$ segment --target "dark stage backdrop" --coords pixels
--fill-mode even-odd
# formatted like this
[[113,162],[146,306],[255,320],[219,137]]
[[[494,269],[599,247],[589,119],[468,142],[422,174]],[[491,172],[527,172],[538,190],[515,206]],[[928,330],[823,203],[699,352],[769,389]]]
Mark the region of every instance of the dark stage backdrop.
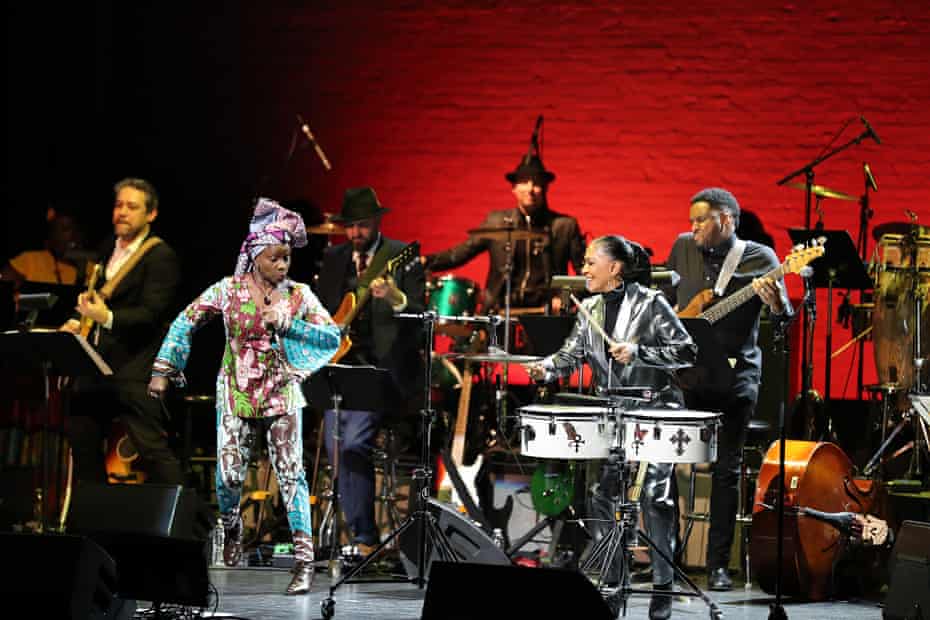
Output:
[[[371,184],[392,212],[384,221],[387,235],[420,241],[428,253],[461,241],[489,210],[513,205],[504,176],[525,152],[536,115],[544,114],[543,156],[558,176],[549,193],[553,208],[576,215],[589,236],[618,232],[650,246],[662,261],[677,234],[687,228],[688,198],[701,187],[720,184],[734,191],[744,208],[758,215],[782,256],[791,246],[785,229],[804,224],[803,193],[774,183],[821,153],[862,133],[858,115],[867,117],[883,142],[866,141],[818,167],[816,182],[856,196],[863,191],[862,163],[869,162],[878,182],[873,223],[904,220],[908,208],[930,224],[930,16],[923,2],[879,0],[855,8],[837,0],[812,3],[740,2],[483,2],[437,0],[429,2],[145,3],[96,2],[61,8],[21,1],[7,3],[7,256],[39,242],[41,214],[49,201],[77,200],[92,238],[107,233],[111,184],[124,175],[148,176],[162,191],[164,206],[158,230],[178,248],[185,262],[185,298],[231,271],[247,218],[250,198],[260,192],[282,200],[304,200],[303,211],[337,211],[345,187]],[[306,118],[335,168],[328,174],[304,143],[284,165],[299,113]],[[823,204],[826,227],[858,233],[858,203],[830,200]],[[843,394],[853,349],[834,364],[834,396]],[[207,349],[191,361],[204,363],[207,391],[220,353]],[[487,262],[482,258],[457,272],[483,282]],[[307,253],[294,266],[298,278],[310,277],[312,261]],[[824,346],[817,344],[818,383],[822,382]],[[836,329],[835,347],[849,338],[849,330]],[[875,375],[868,350],[867,380]]]

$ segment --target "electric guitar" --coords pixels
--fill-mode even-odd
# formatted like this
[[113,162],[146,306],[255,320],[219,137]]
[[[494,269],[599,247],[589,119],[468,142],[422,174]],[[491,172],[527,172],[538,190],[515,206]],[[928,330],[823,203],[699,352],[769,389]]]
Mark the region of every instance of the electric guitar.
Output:
[[[680,318],[703,318],[712,324],[716,323],[754,297],[756,293],[750,283],[725,298],[716,298],[713,289],[704,289],[693,297],[689,302],[686,307],[677,313]],[[778,280],[788,273],[799,273],[802,268],[812,261],[824,254],[825,236],[812,241],[810,246],[798,246],[786,257],[783,263],[763,276]]]
[[[86,281],[87,285],[86,292],[89,296],[95,294],[97,283],[103,271],[102,265],[98,263],[87,263]],[[89,335],[94,325],[94,321],[85,315],[80,318],[80,335],[86,339]]]
[[139,459],[139,454],[129,437],[125,424],[120,420],[115,420],[112,425],[110,434],[107,441],[108,447],[105,462],[105,468],[107,472],[107,481],[111,484],[139,484],[144,482],[146,477],[145,473],[135,468],[134,463]]
[[[370,289],[367,285],[357,295],[355,291],[351,291],[346,294],[332,318],[339,325],[343,333],[339,348],[330,363],[337,363],[352,348],[352,341],[349,335],[349,328],[370,297]],[[419,242],[412,242],[403,248],[398,254],[387,261],[384,265],[369,281],[370,282],[389,273],[393,273],[400,268],[419,259]]]
[[[450,456],[464,483],[467,491],[475,505],[478,505],[478,497],[475,482],[478,473],[483,463],[483,455],[477,454],[472,465],[464,465],[466,435],[473,380],[473,373],[471,365],[466,361],[461,383],[461,388],[454,430]],[[443,467],[438,487],[437,496],[442,499],[449,498],[450,503],[459,508],[463,507],[463,502]]]

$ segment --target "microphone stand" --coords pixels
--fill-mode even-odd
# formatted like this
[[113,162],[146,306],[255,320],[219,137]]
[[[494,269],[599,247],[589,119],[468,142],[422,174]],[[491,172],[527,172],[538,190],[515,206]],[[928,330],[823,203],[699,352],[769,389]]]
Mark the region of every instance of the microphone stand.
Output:
[[[790,340],[788,336],[788,330],[796,313],[790,317],[783,317],[776,321],[773,342],[773,347],[777,350],[779,346],[782,354],[783,366],[782,371],[783,391],[778,414],[779,452],[779,465],[777,505],[777,531],[775,601],[770,607],[769,620],[787,620],[787,614],[782,604],[782,582],[784,547],[784,517],[785,475],[787,411],[787,401],[789,397],[790,363],[788,363],[790,351]],[[810,297],[815,302],[813,283],[811,282],[805,288],[805,298],[802,304],[808,304]],[[812,272],[805,277],[806,284],[812,279]]]

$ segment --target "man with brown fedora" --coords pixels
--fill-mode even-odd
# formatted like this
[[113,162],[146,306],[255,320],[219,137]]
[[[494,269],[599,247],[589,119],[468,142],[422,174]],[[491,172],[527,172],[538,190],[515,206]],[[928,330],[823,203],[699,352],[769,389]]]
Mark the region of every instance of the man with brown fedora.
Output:
[[[547,198],[548,185],[555,179],[555,174],[545,168],[534,139],[532,146],[513,171],[505,174],[517,203],[515,208],[491,211],[477,230],[484,231],[471,234],[466,242],[424,258],[427,267],[433,271],[452,269],[468,262],[486,250],[490,257],[483,302],[484,310],[498,310],[504,306],[508,273],[511,281],[511,307],[543,309],[553,298],[548,287],[551,275],[567,273],[570,264],[580,275],[585,249],[585,243],[576,218],[549,209]],[[508,237],[507,229],[520,230]]]
[[[379,274],[392,258],[397,257],[408,244],[385,237],[380,233],[381,219],[389,210],[381,205],[374,190],[369,187],[349,188],[345,193],[341,212],[331,220],[344,225],[347,242],[328,248],[324,254],[318,286],[318,297],[337,322],[341,320],[337,310],[348,292],[359,294],[367,287],[371,296],[349,325],[343,325],[353,344],[339,363],[353,365],[368,365],[386,369],[390,372],[397,402],[409,404],[418,393],[416,386],[421,366],[419,349],[421,332],[416,321],[396,319],[395,312],[423,312],[425,283],[424,270],[418,259],[390,273]],[[375,436],[382,420],[382,412],[342,409],[339,417],[340,443],[338,486],[339,499],[354,543],[365,556],[380,539],[374,519],[374,471],[371,459]],[[333,433],[336,417],[332,409],[324,413],[324,438],[331,463],[335,461]]]

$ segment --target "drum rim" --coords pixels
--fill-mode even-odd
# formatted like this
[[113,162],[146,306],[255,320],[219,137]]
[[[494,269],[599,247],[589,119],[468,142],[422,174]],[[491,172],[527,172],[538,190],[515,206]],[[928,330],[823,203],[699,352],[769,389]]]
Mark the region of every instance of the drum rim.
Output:
[[[562,415],[566,417],[581,417],[614,413],[620,409],[616,407],[610,407],[590,405],[587,406],[577,405],[545,404],[539,403],[519,407],[516,411],[520,412],[527,410],[530,415],[540,413],[551,416],[554,415],[558,416]],[[573,415],[570,410],[578,410],[580,409],[587,410],[578,412]]]
[[681,409],[637,409],[624,411],[622,417],[626,419],[667,420],[671,422],[713,420],[718,420],[723,416],[723,412]]

